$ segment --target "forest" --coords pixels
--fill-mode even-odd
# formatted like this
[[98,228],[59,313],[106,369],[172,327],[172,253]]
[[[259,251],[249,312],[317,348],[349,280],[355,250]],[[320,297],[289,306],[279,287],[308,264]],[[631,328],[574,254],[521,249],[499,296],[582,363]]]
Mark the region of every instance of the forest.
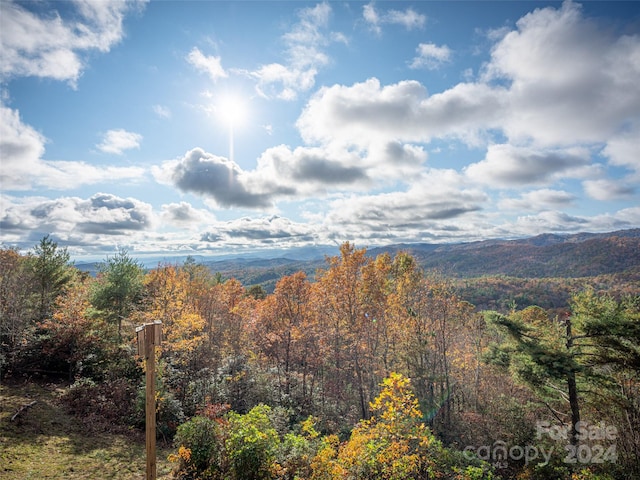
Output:
[[[525,300],[514,289],[508,299],[477,293],[496,285],[495,279],[457,280],[424,268],[407,251],[371,256],[347,242],[310,278],[302,270],[279,278],[272,292],[217,273],[190,258],[180,264],[160,264],[148,270],[124,249],[103,261],[94,277],[75,268],[66,250],[47,235],[27,253],[0,247],[0,378],[4,384],[54,378],[67,382],[59,402],[92,432],[144,430],[144,370],[136,351],[135,326],[161,320],[163,339],[157,354],[158,374],[156,389],[158,439],[170,445],[174,479],[569,479],[574,480],[640,478],[640,283],[632,279],[622,288],[610,287],[616,282],[539,281]],[[558,287],[566,293],[566,302],[536,302],[535,293]]]

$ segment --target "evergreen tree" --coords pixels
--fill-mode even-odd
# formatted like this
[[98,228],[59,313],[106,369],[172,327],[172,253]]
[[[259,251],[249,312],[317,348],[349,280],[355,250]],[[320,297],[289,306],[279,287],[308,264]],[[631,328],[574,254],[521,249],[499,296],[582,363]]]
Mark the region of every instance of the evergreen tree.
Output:
[[143,280],[144,276],[143,266],[129,256],[127,250],[120,250],[112,257],[108,257],[104,263],[100,265],[98,280],[92,296],[92,303],[95,308],[101,310],[107,321],[117,325],[118,340],[121,340],[122,321],[130,318],[131,314],[137,309],[142,300],[144,288]]
[[36,302],[37,320],[41,321],[51,317],[55,301],[73,277],[69,262],[70,256],[66,248],[59,249],[57,243],[51,239],[49,235],[45,235],[38,244],[34,247],[31,259],[31,265],[34,277],[34,285],[36,296]]

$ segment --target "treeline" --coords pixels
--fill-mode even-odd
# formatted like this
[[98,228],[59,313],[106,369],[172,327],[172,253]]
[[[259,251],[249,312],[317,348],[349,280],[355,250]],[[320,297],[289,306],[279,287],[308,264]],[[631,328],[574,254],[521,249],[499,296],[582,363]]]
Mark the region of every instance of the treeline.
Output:
[[[69,408],[95,428],[143,426],[142,366],[134,351],[134,326],[157,320],[162,321],[164,338],[160,353],[157,406],[160,435],[169,440],[176,434],[176,476],[180,478],[363,478],[629,478],[629,473],[640,475],[640,290],[613,295],[589,289],[573,291],[568,311],[548,311],[538,307],[482,312],[461,298],[452,280],[421,270],[412,256],[405,253],[372,257],[346,242],[337,257],[330,257],[311,283],[302,271],[280,278],[272,294],[214,274],[190,259],[181,265],[161,265],[148,272],[124,250],[105,260],[95,278],[81,273],[70,264],[68,254],[47,236],[25,256],[11,249],[0,249],[0,366],[3,378],[58,373],[75,382],[62,398]],[[609,432],[604,438],[595,426]]]

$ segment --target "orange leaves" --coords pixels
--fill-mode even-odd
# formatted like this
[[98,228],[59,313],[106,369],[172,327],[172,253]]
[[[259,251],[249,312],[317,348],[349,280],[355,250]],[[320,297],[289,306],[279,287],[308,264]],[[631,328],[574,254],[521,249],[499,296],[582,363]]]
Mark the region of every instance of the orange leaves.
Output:
[[172,265],[164,265],[157,268],[148,273],[145,278],[145,285],[147,289],[147,299],[146,308],[142,315],[144,321],[148,322],[158,320],[163,321],[163,333],[165,340],[162,347],[165,354],[171,356],[178,365],[187,366],[197,357],[206,340],[205,331],[205,321],[195,308],[190,289],[191,285],[189,273],[185,270]]

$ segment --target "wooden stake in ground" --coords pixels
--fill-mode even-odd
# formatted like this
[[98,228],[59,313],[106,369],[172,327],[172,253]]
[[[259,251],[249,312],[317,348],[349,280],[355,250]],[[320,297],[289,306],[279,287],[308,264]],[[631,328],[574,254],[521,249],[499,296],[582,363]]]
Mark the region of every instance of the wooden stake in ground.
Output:
[[146,324],[136,329],[138,345],[138,354],[145,357],[146,373],[146,400],[145,405],[146,419],[145,423],[146,427],[146,480],[156,480],[156,409],[155,386],[155,347],[161,344],[161,321],[155,321],[154,323]]

